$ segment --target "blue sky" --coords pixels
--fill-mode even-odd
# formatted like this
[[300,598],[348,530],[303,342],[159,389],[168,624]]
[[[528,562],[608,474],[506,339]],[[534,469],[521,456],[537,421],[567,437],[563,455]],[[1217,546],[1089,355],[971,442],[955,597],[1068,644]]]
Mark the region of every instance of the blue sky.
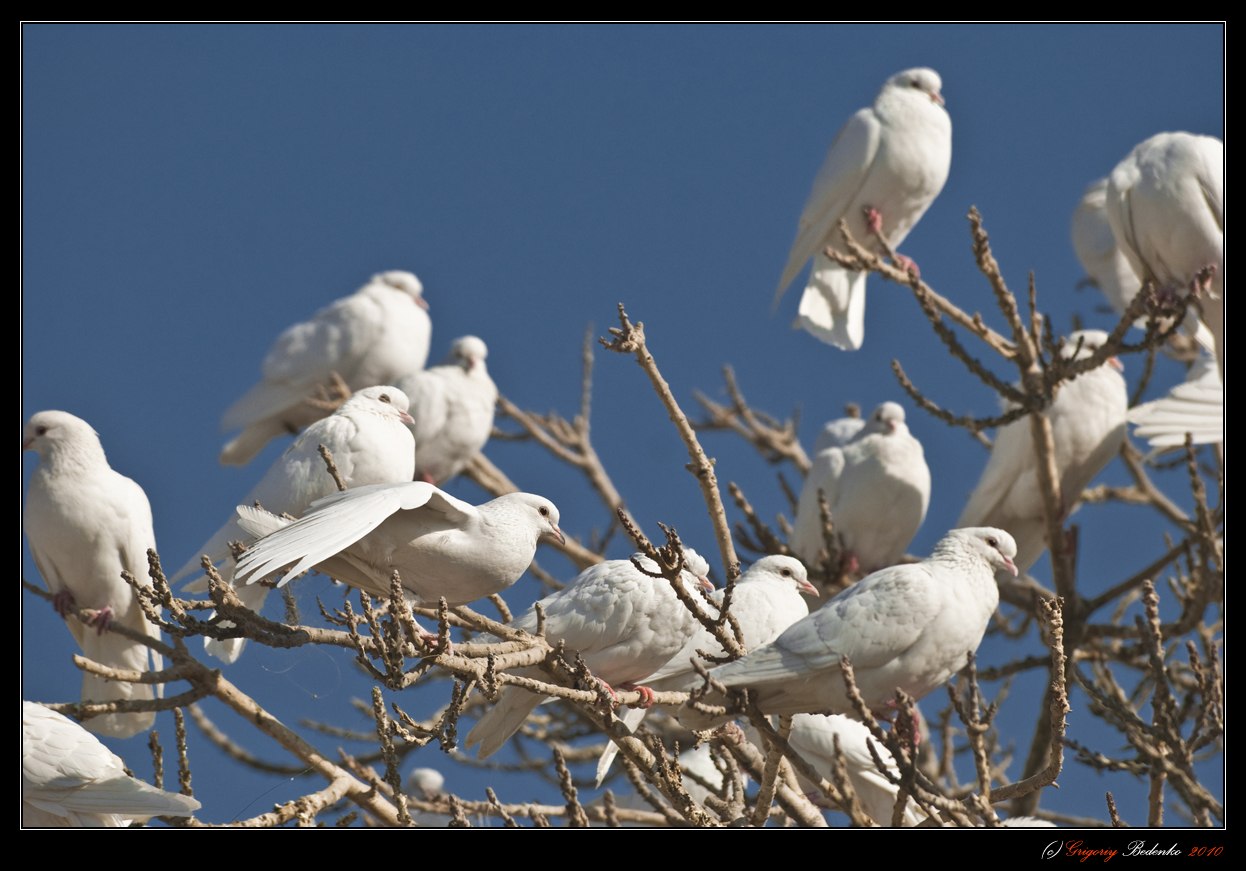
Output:
[[[847,355],[791,330],[796,291],[772,315],[770,301],[811,182],[834,133],[895,71],[922,64],[939,70],[953,124],[953,167],[943,192],[901,248],[941,294],[1003,326],[971,258],[965,212],[980,208],[1007,281],[1022,291],[1031,271],[1056,330],[1113,324],[1096,291],[1075,288],[1082,275],[1068,240],[1068,220],[1086,184],[1108,172],[1138,141],[1165,129],[1223,136],[1223,30],[1216,25],[280,26],[27,25],[23,29],[22,417],[54,407],[85,417],[99,432],[113,466],[147,489],[165,564],[179,565],[212,533],[285,445],[241,469],[218,466],[220,413],[256,380],[265,350],[279,331],[386,269],[411,269],[423,280],[434,323],[432,361],[442,358],[453,338],[472,332],[489,342],[491,370],[503,393],[522,407],[573,414],[578,400],[580,343],[588,325],[603,336],[620,301],[645,325],[653,353],[688,410],[695,390],[721,395],[721,365],[730,363],[756,405],[781,415],[800,408],[804,441],[848,402],[904,401],[935,477],[930,513],[910,550],[924,554],[955,520],[987,457],[971,439],[926,416],[901,395],[888,366],[897,357],[934,399],[960,412],[988,413],[995,399],[944,354],[906,290],[871,281],[863,350]],[[715,547],[682,446],[634,362],[602,352],[597,359],[593,424],[596,446],[634,513],[652,532],[662,519],[707,554]],[[348,699],[369,689],[339,652],[252,649],[229,675],[285,718],[342,719]],[[1132,573],[1161,553],[1164,524],[1137,507],[1083,510],[1079,585],[1092,593]],[[610,521],[574,472],[556,466],[532,445],[508,443],[487,450],[519,485],[555,500],[567,532],[584,538]],[[23,596],[24,696],[49,701],[77,697],[69,635],[45,604]],[[205,820],[252,815],[312,784],[265,781],[222,761],[201,737],[191,748]],[[704,435],[722,480],[737,480],[767,517],[785,508],[772,471],[736,439]],[[1057,806],[1102,818],[1106,779],[1069,764]],[[504,801],[550,795],[545,785],[462,771],[447,786],[470,798],[494,781]],[[1009,714],[1023,756],[1035,710],[1015,687]],[[1117,780],[1122,815],[1140,823],[1144,798]],[[400,701],[425,714],[445,699],[444,684]],[[115,745],[141,773],[149,764],[139,738]],[[314,578],[299,590],[305,612],[331,590]],[[982,661],[1001,661],[1017,647],[987,639]],[[1161,365],[1151,395],[1182,378],[1175,365]],[[484,497],[471,483],[455,482],[448,489],[475,502]],[[525,608],[535,589],[524,581],[507,598]],[[1180,474],[1163,480],[1177,502],[1187,505]],[[569,565],[547,554],[541,563],[568,578]],[[423,763],[449,769],[447,759],[430,747]],[[1141,367],[1136,357],[1125,362],[1132,387]],[[38,577],[23,543],[23,576]],[[1102,749],[1116,753],[1120,740],[1104,735]],[[1102,480],[1127,480],[1115,463]]]

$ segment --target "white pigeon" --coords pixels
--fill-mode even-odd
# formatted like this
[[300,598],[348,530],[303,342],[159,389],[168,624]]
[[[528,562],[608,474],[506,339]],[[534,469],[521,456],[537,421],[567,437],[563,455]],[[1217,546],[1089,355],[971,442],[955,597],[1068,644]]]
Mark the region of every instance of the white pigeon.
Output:
[[[141,671],[161,669],[162,657],[144,645],[107,630],[114,623],[158,640],[160,630],[146,620],[134,592],[121,576],[125,570],[141,583],[149,585],[147,551],[155,546],[150,504],[140,485],[110,468],[97,434],[84,420],[63,411],[41,411],[32,416],[24,429],[22,450],[36,450],[41,461],[31,477],[23,521],[32,556],[62,615],[74,607],[96,610],[92,627],[70,618],[65,623],[88,659],[114,668]],[[82,691],[83,701],[152,700],[154,685],[108,680],[84,671]],[[87,720],[89,730],[114,737],[127,737],[152,727],[155,712],[106,714]]]
[[296,432],[328,413],[305,402],[336,373],[353,390],[395,382],[399,377],[422,368],[428,356],[431,328],[421,282],[410,272],[390,271],[374,275],[364,287],[318,311],[311,320],[290,326],[277,339],[262,363],[263,379],[227,410],[222,421],[225,430],[242,429],[241,433],[223,447],[220,462],[238,466],[247,463],[275,436]]
[[1153,448],[1177,447],[1183,444],[1187,433],[1191,435],[1194,444],[1222,443],[1224,436],[1224,396],[1223,385],[1215,361],[1207,356],[1201,356],[1190,369],[1185,382],[1175,387],[1165,397],[1136,406],[1127,413],[1128,420],[1135,425],[1134,435],[1146,438]]
[[[730,612],[736,619],[741,631],[745,650],[751,650],[769,643],[796,621],[808,615],[809,611],[802,594],[819,597],[818,590],[808,581],[806,568],[797,560],[787,556],[772,555],[760,559],[738,579],[733,590]],[[645,685],[656,691],[687,691],[702,682],[691,663],[699,649],[714,657],[725,657],[725,652],[715,637],[704,626],[698,625],[695,633],[678,653],[645,680]],[[598,761],[597,786],[601,784],[617,753],[617,745],[609,742]],[[647,708],[628,708],[621,720],[633,733],[647,713]],[[714,605],[721,608],[726,590],[716,590],[709,596]]]
[[[243,500],[244,504],[258,503],[268,511],[299,516],[315,501],[338,491],[318,448],[323,445],[332,453],[334,462],[347,488],[374,484],[407,482],[413,478],[415,454],[407,396],[394,386],[373,386],[356,392],[330,416],[315,422],[298,437]],[[249,544],[252,538],[240,527],[235,513],[197,553],[208,555],[227,583],[232,583],[233,567],[229,545],[232,540]],[[227,663],[235,662],[245,646],[246,638],[216,639],[204,637],[205,650]],[[271,588],[254,583],[234,590],[246,607],[259,614]],[[175,582],[201,569],[201,559],[194,556],[171,580]],[[205,576],[186,587],[194,593],[208,590]]]
[[951,157],[951,122],[943,104],[940,75],[928,68],[914,68],[895,74],[885,82],[872,107],[859,110],[840,131],[831,146],[800,219],[797,234],[776,291],[775,304],[811,257],[815,263],[799,306],[799,324],[817,338],[846,350],[858,350],[864,338],[865,273],[846,270],[824,255],[825,247],[840,247],[838,221],[845,218],[852,236],[870,250],[880,250],[863,214],[867,207],[892,249],[899,245],[938,195],[948,176]]
[[[1108,300],[1116,312],[1123,315],[1142,287],[1142,282],[1128,258],[1118,245],[1109,221],[1106,207],[1108,179],[1104,178],[1093,183],[1088,187],[1073,216],[1071,227],[1072,242],[1079,261],[1095,284]],[[1205,349],[1214,350],[1214,339],[1208,329],[1200,323],[1197,311],[1191,308],[1182,329],[1191,336]],[[1147,318],[1142,317],[1134,325],[1145,330]]]
[[[1092,479],[1117,454],[1126,434],[1127,387],[1120,373],[1121,363],[1113,357],[1097,368],[1061,385],[1051,406],[1044,413],[1051,423],[1062,498],[1062,516],[1067,517]],[[1018,544],[1017,565],[1027,571],[1047,547],[1043,505],[1030,419],[1024,416],[998,430],[986,468],[960,516],[958,526],[992,525],[1009,530]],[[1083,330],[1072,334],[1061,344],[1061,356],[1083,360],[1107,341],[1107,334],[1099,330]]]
[[127,774],[124,761],[77,723],[39,704],[24,701],[22,711],[22,825],[32,827],[126,827],[132,821],[146,820],[153,816],[189,816],[201,806],[196,799],[156,788]]
[[292,563],[298,563],[278,582],[279,587],[311,567],[379,597],[388,597],[392,572],[399,571],[403,587],[419,602],[435,605],[441,596],[454,606],[500,592],[515,582],[531,564],[539,539],[566,542],[558,526],[559,510],[546,498],[528,493],[510,493],[475,507],[423,481],[358,487],[317,500],[300,520],[290,521],[248,506],[238,506],[239,523],[247,533],[263,537],[242,555],[235,570],[236,582],[253,583]]
[[[848,778],[864,812],[880,827],[892,826],[893,813],[899,790],[878,767],[869,751],[869,743],[873,744],[887,771],[898,780],[899,772],[893,756],[883,744],[872,737],[868,729],[858,721],[842,715],[797,714],[793,717],[788,742],[792,749],[824,779],[833,782],[836,737],[845,763]],[[917,826],[928,817],[909,799],[902,811],[901,824],[906,827]]]
[[464,336],[454,341],[446,364],[409,374],[396,382],[411,398],[411,413],[415,420],[413,429],[417,445],[416,476],[430,483],[439,484],[455,476],[486,443],[492,430],[498,390],[490,376],[485,361],[488,352],[485,343],[475,336]]
[[[748,687],[763,713],[783,715],[810,712],[850,712],[839,665],[842,656],[850,658],[864,702],[873,709],[884,710],[899,689],[918,699],[942,684],[965,665],[969,654],[977,649],[999,600],[994,571],[1004,569],[1015,575],[1015,543],[1009,533],[993,528],[954,529],[937,543],[930,557],[919,563],[893,566],[871,574],[783,632],[775,641],[711,671],[711,677],[729,687]],[[684,707],[680,718],[690,724]]]
[[1156,282],[1158,289],[1186,293],[1202,269],[1212,268],[1209,285],[1198,293],[1197,302],[1202,320],[1213,336],[1221,377],[1224,369],[1223,143],[1219,139],[1182,132],[1160,133],[1137,145],[1111,172],[1106,197],[1107,216],[1118,244],[1140,278]]
[[[569,660],[580,654],[593,674],[608,685],[631,688],[652,674],[680,651],[700,626],[694,615],[679,600],[667,579],[643,574],[630,560],[610,560],[587,568],[565,587],[539,601],[545,616],[545,636],[552,645],[564,641]],[[478,755],[483,758],[496,752],[546,698],[517,686],[506,686],[499,699],[473,727],[465,742],[468,748],[479,744]],[[713,589],[707,580],[708,566],[696,552],[686,548],[681,581],[686,592],[695,595],[695,588]],[[535,633],[537,621],[535,606],[513,624],[516,628]],[[541,680],[543,673],[538,667],[518,672]],[[649,571],[657,572],[658,567],[646,558],[639,558]]]
[[794,554],[809,564],[817,563],[824,544],[818,492],[822,490],[830,510],[832,522],[849,559],[868,572],[899,562],[924,519],[929,504],[931,479],[921,443],[911,435],[905,423],[905,410],[895,402],[885,402],[874,411],[869,420],[844,447],[828,447],[815,455],[800,495],[790,545]]

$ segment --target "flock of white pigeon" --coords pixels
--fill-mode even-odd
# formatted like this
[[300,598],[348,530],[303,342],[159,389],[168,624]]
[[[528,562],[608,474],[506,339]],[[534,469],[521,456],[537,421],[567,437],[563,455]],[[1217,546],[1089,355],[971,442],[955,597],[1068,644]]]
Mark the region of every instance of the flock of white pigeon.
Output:
[[[424,370],[431,330],[421,285],[411,273],[390,271],[281,334],[263,362],[263,379],[224,414],[225,427],[240,432],[221,451],[222,463],[245,464],[276,436],[299,435],[199,552],[215,565],[246,606],[259,613],[275,577],[280,585],[313,568],[369,593],[386,596],[394,570],[413,602],[463,604],[506,590],[528,569],[540,541],[565,542],[556,505],[542,496],[516,492],[473,507],[436,486],[457,475],[488,440],[498,393],[487,371],[485,342],[471,335],[456,340],[447,363]],[[852,719],[839,664],[849,656],[865,703],[882,711],[898,689],[919,698],[947,681],[977,648],[998,603],[997,576],[1026,571],[1046,548],[1041,496],[1027,419],[1004,426],[957,526],[921,562],[901,562],[928,509],[931,481],[921,445],[907,430],[903,407],[886,401],[867,418],[832,422],[821,435],[800,499],[787,555],[764,556],[738,580],[731,605],[747,653],[709,672],[723,687],[749,687],[764,713],[797,716],[790,744],[818,770],[829,767],[835,735],[867,812],[882,826],[892,822],[896,790],[867,750],[868,732]],[[1084,266],[1120,312],[1147,282],[1163,293],[1197,293],[1187,327],[1206,355],[1169,397],[1130,410],[1116,359],[1062,386],[1048,411],[1067,513],[1084,487],[1118,451],[1131,419],[1156,446],[1222,440],[1223,310],[1222,143],[1207,137],[1164,132],[1136,146],[1105,179],[1091,186],[1074,217],[1074,243]],[[879,251],[900,244],[942,188],[951,162],[951,127],[934,70],[913,68],[889,78],[872,106],[855,114],[839,133],[816,180],[778,289],[779,296],[812,257],[814,264],[798,310],[800,323],[814,336],[848,350],[863,343],[865,274],[847,270],[825,255],[844,218],[854,236]],[[91,425],[64,411],[41,411],[26,424],[22,446],[39,454],[23,517],[30,550],[58,611],[86,657],[128,672],[161,668],[158,654],[109,630],[116,624],[157,638],[121,573],[147,579],[147,549],[155,547],[150,506],[139,484],[111,469]],[[691,689],[702,682],[691,665],[698,651],[724,656],[721,645],[679,601],[670,583],[644,574],[630,560],[611,560],[590,568],[541,603],[546,637],[577,653],[603,684],[642,691]],[[23,707],[23,822],[28,825],[106,826],[195,812],[198,801],[151,787],[124,773],[122,761],[76,723],[32,702]],[[472,728],[465,742],[486,756],[500,749],[545,698],[510,685]],[[848,571],[869,574],[810,614],[806,597],[818,596],[804,568],[824,557],[822,501],[829,510]],[[83,700],[150,700],[159,687],[84,674]],[[126,737],[152,727],[154,713],[119,712],[90,718],[83,725],[98,734]],[[709,587],[706,561],[688,549],[680,581],[688,592]],[[1088,357],[1107,336],[1089,329],[1066,338],[1061,354]],[[244,651],[243,638],[205,639],[206,651],[230,664]],[[355,392],[333,409],[312,397],[335,377]],[[204,591],[203,557],[195,555],[172,579]],[[690,729],[719,725],[687,706],[675,713]],[[319,447],[329,448],[345,490],[328,475]],[[628,730],[638,728],[645,707],[621,712]],[[536,607],[513,624],[535,632]],[[609,744],[597,771],[604,776],[617,749]],[[899,815],[908,826],[925,816],[908,806]],[[706,601],[720,608],[721,590]]]

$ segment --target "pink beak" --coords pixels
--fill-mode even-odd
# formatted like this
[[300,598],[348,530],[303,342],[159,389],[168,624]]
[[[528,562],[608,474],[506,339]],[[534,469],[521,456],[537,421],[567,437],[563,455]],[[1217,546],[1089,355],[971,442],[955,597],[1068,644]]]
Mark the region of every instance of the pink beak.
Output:
[[418,305],[427,311],[430,308],[428,302],[421,296],[415,297],[415,301],[417,305]]
[[804,594],[820,598],[820,593],[810,582],[806,581],[801,583],[799,588]]
[[409,413],[405,412],[399,412],[399,420],[406,424],[410,425],[414,425],[415,421],[413,417]]
[[931,100],[941,106],[945,106],[945,102],[943,98],[940,93],[937,92],[930,94]]
[[1015,578],[1019,575],[1018,570],[1014,562],[1010,558],[1005,557],[1004,559],[1005,565]]
[[1107,363],[1119,372],[1123,372],[1124,367],[1118,357],[1115,356],[1108,358]]

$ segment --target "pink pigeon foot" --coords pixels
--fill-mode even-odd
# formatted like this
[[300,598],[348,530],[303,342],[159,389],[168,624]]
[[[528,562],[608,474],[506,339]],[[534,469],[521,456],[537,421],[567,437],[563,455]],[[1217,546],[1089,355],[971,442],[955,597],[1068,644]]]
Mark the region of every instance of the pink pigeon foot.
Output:
[[866,207],[865,212],[865,219],[867,227],[872,234],[876,235],[880,235],[882,230],[882,215],[875,207]]
[[907,272],[911,272],[920,279],[921,271],[915,261],[904,255],[896,253],[894,257],[895,261],[897,267]]
[[653,706],[654,702],[654,692],[651,688],[641,685],[629,684],[621,684],[621,688],[638,692],[642,696],[638,706],[643,709],[647,709]]
[[598,677],[593,676],[595,681],[608,693],[613,701],[614,705],[618,705],[618,699],[617,694],[610,684]]
[[68,590],[62,590],[54,594],[52,602],[55,610],[62,618],[66,617],[70,611],[75,609],[76,604],[73,594]]
[[114,612],[110,605],[105,607],[94,612],[87,624],[96,627],[97,633],[101,635],[111,627],[114,619]]
[[[431,652],[439,651],[440,635],[430,632],[417,625],[419,641]],[[452,653],[453,648],[452,643],[447,638],[445,649],[439,652]]]

